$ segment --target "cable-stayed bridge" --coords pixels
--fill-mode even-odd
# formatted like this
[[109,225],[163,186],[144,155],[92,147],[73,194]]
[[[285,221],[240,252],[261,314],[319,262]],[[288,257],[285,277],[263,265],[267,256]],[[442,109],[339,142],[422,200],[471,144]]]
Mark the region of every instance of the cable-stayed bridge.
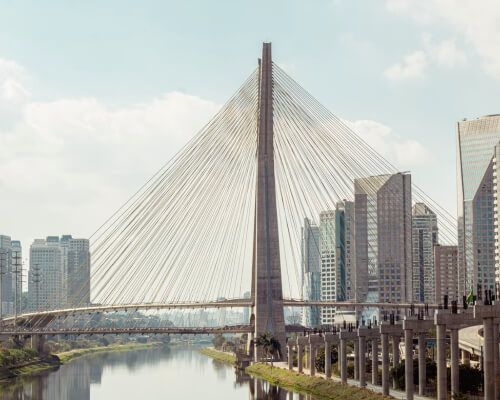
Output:
[[[304,217],[315,218],[321,211],[335,209],[337,203],[345,199],[353,200],[353,179],[369,176],[398,173],[397,169],[352,131],[347,124],[326,109],[271,59],[271,44],[266,43],[257,67],[222,108],[181,151],[159,171],[125,204],[102,225],[92,237],[92,265],[90,282],[82,284],[81,293],[72,293],[73,298],[83,298],[78,304],[58,310],[35,311],[4,320],[3,333],[25,334],[146,332],[203,333],[220,331],[251,332],[254,336],[271,331],[284,346],[286,339],[284,308],[310,306],[356,309],[375,307],[387,310],[414,307],[405,299],[395,302],[374,301],[368,304],[362,301],[308,301],[301,298],[302,273],[301,227]],[[115,313],[140,312],[161,317],[164,311],[181,310],[193,314],[195,310],[250,307],[250,318],[243,326],[194,327],[148,326],[135,316],[124,326],[95,327],[95,316]],[[437,204],[416,185],[412,185],[413,199],[430,205],[439,217],[441,243],[456,243],[456,223],[451,215]],[[411,271],[406,271],[401,281],[411,280]],[[400,201],[401,194],[393,192],[393,201]],[[84,299],[89,286],[92,299]],[[298,330],[296,324],[287,330]],[[366,215],[369,221],[376,216]]]

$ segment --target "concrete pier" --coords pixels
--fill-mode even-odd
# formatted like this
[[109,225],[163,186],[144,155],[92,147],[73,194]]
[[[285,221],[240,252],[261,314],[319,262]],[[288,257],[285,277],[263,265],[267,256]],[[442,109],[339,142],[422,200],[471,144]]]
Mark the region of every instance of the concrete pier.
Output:
[[[324,335],[325,351],[325,374],[327,378],[331,378],[332,374],[331,361],[331,354],[332,346],[334,345],[338,345],[339,339],[338,340],[338,335],[336,335],[332,333],[325,333]],[[340,359],[340,355],[338,351],[339,361]]]
[[389,335],[386,333],[381,334],[382,356],[382,391],[383,395],[388,396],[389,394]]
[[358,340],[359,354],[359,383],[360,387],[362,387],[366,386],[366,338],[364,335],[360,335]]
[[293,344],[289,342],[287,343],[288,363],[288,368],[289,370],[293,370],[293,354],[294,356]]
[[374,385],[378,385],[378,346],[379,346],[377,338],[373,338],[372,341],[372,356],[371,354],[372,360],[371,358],[372,364],[372,384]]
[[413,400],[414,396],[413,365],[413,330],[409,329],[404,329],[404,334],[405,356],[405,391],[407,400]]
[[443,324],[436,324],[436,336],[437,358],[437,400],[447,400],[447,381],[446,358],[446,326]]
[[421,332],[418,335],[418,366],[419,388],[419,395],[423,396],[425,394],[426,380],[426,341],[425,334]]
[[339,358],[340,368],[341,382],[344,384],[348,383],[347,382],[347,364],[346,343],[346,339],[341,338],[340,341],[340,351]]
[[451,367],[451,390],[452,396],[459,394],[459,346],[458,329],[450,329],[450,343],[451,363],[450,361]]
[[[393,335],[392,338],[392,342],[393,360],[392,365],[394,369],[399,363],[400,361],[399,345],[400,341],[400,336],[398,335]],[[393,388],[396,389],[396,382],[397,381],[393,380]]]

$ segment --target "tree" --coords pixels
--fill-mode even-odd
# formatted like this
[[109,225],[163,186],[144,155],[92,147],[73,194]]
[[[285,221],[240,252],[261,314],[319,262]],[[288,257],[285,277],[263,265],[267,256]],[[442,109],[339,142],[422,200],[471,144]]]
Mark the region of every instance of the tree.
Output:
[[212,342],[215,349],[221,349],[224,344],[226,340],[225,339],[222,334],[217,334],[213,337]]
[[268,359],[272,360],[271,361],[271,367],[273,367],[273,362],[276,356],[279,360],[281,357],[281,349],[279,341],[269,332],[265,332],[257,337],[254,344],[258,347],[261,347],[265,355],[266,364]]

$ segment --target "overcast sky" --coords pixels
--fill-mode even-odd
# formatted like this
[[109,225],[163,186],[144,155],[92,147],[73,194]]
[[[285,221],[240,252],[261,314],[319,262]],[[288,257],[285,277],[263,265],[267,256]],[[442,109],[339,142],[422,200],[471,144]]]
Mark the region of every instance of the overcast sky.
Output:
[[273,41],[273,59],[339,117],[351,121],[358,132],[399,168],[412,171],[413,181],[454,214],[456,209],[455,126],[459,119],[500,112],[500,5],[498,0],[374,0],[192,1],[85,1],[76,2],[58,1],[1,1],[0,11],[0,232],[22,240],[26,250],[34,238],[66,233],[88,238],[100,224],[166,161],[206,122],[255,67],[262,41]]

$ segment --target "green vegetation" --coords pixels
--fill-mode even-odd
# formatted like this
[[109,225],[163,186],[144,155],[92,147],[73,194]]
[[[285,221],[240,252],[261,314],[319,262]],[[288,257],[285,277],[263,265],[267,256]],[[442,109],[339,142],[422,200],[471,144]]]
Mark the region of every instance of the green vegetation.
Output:
[[213,348],[202,348],[204,349],[200,349],[200,352],[205,355],[214,359],[231,365],[235,363],[236,359],[235,355],[230,353],[217,350]]
[[149,343],[138,343],[118,344],[114,344],[106,346],[91,347],[87,348],[75,349],[59,353],[57,355],[62,363],[66,363],[70,361],[75,358],[90,354],[106,352],[123,351],[145,349],[158,346],[160,344],[155,342],[151,342]]
[[273,366],[273,362],[275,358],[280,359],[281,357],[281,348],[279,342],[271,333],[267,332],[258,336],[255,341],[255,346],[262,348],[265,358],[265,362],[270,359],[271,363],[271,367]]
[[35,360],[38,358],[38,353],[34,350],[27,348],[20,349],[0,349],[0,367],[7,367],[7,368]]
[[363,388],[359,388],[338,383],[318,377],[313,377],[280,368],[275,368],[262,364],[253,364],[246,369],[247,373],[263,379],[274,385],[295,391],[311,394],[321,399],[339,399],[344,398],[352,400],[366,400],[387,399],[388,397],[382,395]]

